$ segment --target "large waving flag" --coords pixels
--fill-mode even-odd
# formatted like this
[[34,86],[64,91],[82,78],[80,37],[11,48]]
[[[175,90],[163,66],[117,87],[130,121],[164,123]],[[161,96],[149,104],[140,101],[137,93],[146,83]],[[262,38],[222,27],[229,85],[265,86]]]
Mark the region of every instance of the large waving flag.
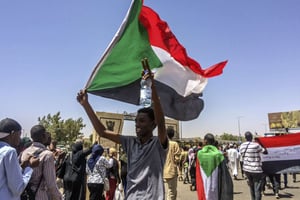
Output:
[[262,154],[262,163],[264,172],[268,174],[283,173],[287,173],[300,172],[300,133],[293,134],[289,134],[277,136],[267,137],[261,137],[257,138],[259,143],[265,148],[267,149],[268,154]]
[[199,98],[207,83],[207,78],[213,77],[221,74],[223,69],[228,61],[226,61],[216,64],[204,70],[201,67],[197,62],[188,56],[184,47],[179,43],[166,22],[161,20],[157,13],[148,7],[143,6],[143,0],[133,0],[125,18],[122,23],[118,31],[95,68],[86,86],[87,92],[104,97],[113,99],[137,105],[139,104],[140,82],[142,68],[141,61],[144,58],[148,58],[150,67],[154,74],[155,83],[165,115],[175,119],[184,121],[194,119],[198,117],[203,108],[203,100]]
[[224,158],[223,154],[214,146],[210,145],[206,145],[197,153],[196,172],[196,183],[198,200],[233,200],[233,183]]

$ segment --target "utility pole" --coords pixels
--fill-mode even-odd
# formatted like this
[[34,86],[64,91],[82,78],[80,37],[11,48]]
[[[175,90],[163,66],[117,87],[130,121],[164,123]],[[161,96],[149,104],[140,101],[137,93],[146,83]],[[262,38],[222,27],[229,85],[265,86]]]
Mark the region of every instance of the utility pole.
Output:
[[244,116],[239,116],[237,117],[238,121],[238,127],[239,139],[239,143],[241,143],[241,137],[240,124],[240,119]]

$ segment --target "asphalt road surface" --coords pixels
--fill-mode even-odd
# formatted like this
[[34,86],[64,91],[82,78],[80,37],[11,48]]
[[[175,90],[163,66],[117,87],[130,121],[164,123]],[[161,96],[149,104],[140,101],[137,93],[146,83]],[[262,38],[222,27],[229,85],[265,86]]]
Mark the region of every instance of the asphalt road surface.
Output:
[[[300,200],[300,174],[297,174],[297,178],[295,184],[292,179],[292,175],[288,175],[288,188],[284,188],[283,189],[284,185],[281,181],[281,185],[282,189],[279,190],[279,195],[280,199],[287,200]],[[250,193],[246,180],[241,178],[242,177],[238,177],[238,180],[233,180],[234,186],[234,200],[251,200]],[[185,184],[184,185],[182,181],[178,181],[178,189],[177,200],[197,200],[197,195],[195,191],[190,191],[190,189],[189,184]],[[272,189],[268,189],[266,188],[265,194],[266,195],[262,197],[262,200],[274,200],[276,199],[274,194],[273,193]],[[281,180],[283,181],[283,176],[281,176]]]

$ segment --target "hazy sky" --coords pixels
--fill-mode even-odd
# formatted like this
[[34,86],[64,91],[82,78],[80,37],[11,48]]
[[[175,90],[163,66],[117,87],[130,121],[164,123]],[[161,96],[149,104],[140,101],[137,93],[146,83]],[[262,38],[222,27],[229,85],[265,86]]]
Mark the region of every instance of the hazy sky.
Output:
[[[268,113],[300,110],[300,0],[254,0],[250,1],[230,0],[226,1],[216,0],[205,1],[201,0],[178,1],[170,0],[145,0],[144,4],[152,8],[167,22],[181,44],[186,48],[189,55],[200,63],[203,69],[223,60],[229,61],[221,76],[209,79],[208,84],[204,91],[203,96],[205,107],[198,119],[187,122],[182,122],[182,137],[201,137],[208,132],[219,135],[225,132],[234,134],[238,134],[238,119],[240,119],[240,130],[242,134],[248,130],[261,134],[268,130]],[[87,126],[84,132],[89,135],[92,129],[89,121],[83,109],[76,101],[76,93],[84,87],[92,71],[120,25],[129,7],[131,0],[91,0],[87,1],[71,0],[60,0],[42,1],[38,0],[16,1],[0,1],[0,86],[1,90],[0,105],[0,118],[10,117],[20,122],[27,133],[37,122],[37,118],[60,111],[63,118],[71,118],[75,119],[82,117]],[[95,111],[115,112],[119,113],[136,111],[139,107],[100,97],[89,95],[89,99]],[[124,130],[125,134],[135,130]]]

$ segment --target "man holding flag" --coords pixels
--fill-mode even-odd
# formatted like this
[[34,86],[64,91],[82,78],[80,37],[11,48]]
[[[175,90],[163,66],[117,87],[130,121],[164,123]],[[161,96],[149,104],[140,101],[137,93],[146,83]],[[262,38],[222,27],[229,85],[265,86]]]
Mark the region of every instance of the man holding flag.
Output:
[[[168,149],[168,140],[166,132],[164,112],[161,107],[160,101],[156,91],[155,84],[152,84],[152,100],[154,109],[150,108],[143,108],[139,109],[135,120],[136,134],[138,136],[123,136],[108,130],[105,127],[97,117],[88,101],[88,97],[85,91],[79,91],[77,98],[78,102],[82,105],[92,123],[94,128],[99,136],[106,138],[118,144],[121,144],[128,157],[128,163],[127,186],[125,199],[147,199],[164,200],[164,194],[163,169]],[[150,78],[153,81],[153,75],[148,67],[150,73],[143,76],[144,79]],[[153,130],[157,127],[158,136],[153,136]]]
[[253,136],[251,132],[247,131],[245,135],[246,142],[242,143],[240,147],[240,152],[241,156],[243,159],[243,169],[247,177],[250,190],[251,198],[253,200],[261,200],[262,192],[262,187],[264,175],[262,167],[261,153],[263,153],[267,154],[267,150],[262,147],[261,145],[256,142],[253,142]]
[[[143,5],[143,0],[132,0],[130,7],[118,31],[94,69],[83,91],[78,94],[77,99],[83,106],[89,117],[96,131],[100,136],[111,140],[123,146],[128,156],[128,185],[126,195],[126,199],[164,199],[164,190],[162,178],[162,173],[167,151],[168,143],[165,127],[164,115],[177,120],[186,121],[196,119],[204,108],[204,101],[200,98],[209,78],[215,77],[222,73],[227,61],[220,62],[204,69],[193,58],[189,57],[185,48],[177,39],[165,21],[163,21],[155,11],[148,7]],[[137,137],[130,137],[117,135],[105,129],[104,125],[99,121],[87,100],[87,92],[96,95],[136,105],[139,105],[140,77],[140,60],[147,57],[151,66],[148,70],[156,73],[150,73],[150,77],[152,81],[152,98],[154,105],[154,111],[151,109],[139,109],[136,119],[136,129]],[[156,125],[158,126],[158,137],[153,137],[153,131]]]

